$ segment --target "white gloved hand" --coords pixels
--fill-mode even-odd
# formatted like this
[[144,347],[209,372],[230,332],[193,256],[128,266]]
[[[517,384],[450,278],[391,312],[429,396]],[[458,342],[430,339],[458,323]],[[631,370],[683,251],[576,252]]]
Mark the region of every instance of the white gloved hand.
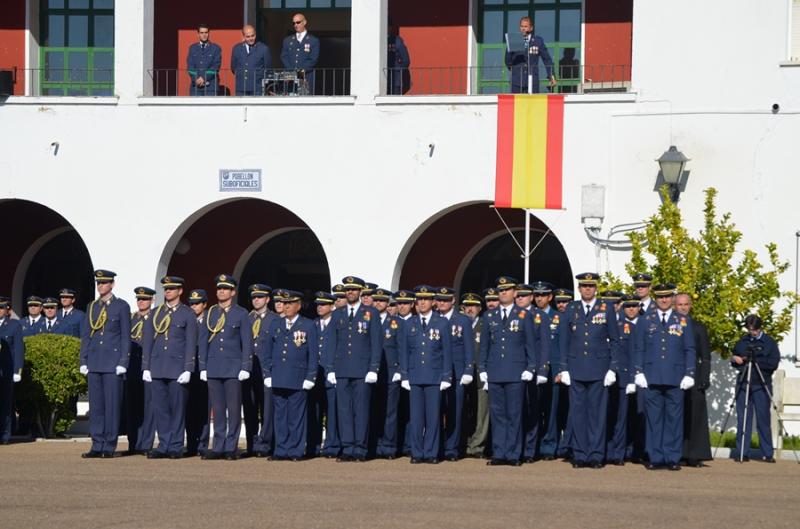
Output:
[[483,385],[482,390],[488,392],[489,388],[488,386],[488,382],[485,382]]
[[486,372],[483,372],[479,373],[479,380],[484,383],[487,383],[488,381],[488,375]]
[[548,380],[547,377],[541,376],[542,375],[537,375],[536,379],[536,383],[537,385],[541,385],[547,383]]
[[14,373],[12,379],[13,379],[13,383],[18,383],[20,382],[22,378],[20,374]]
[[371,371],[366,374],[365,379],[365,383],[369,384],[373,384],[377,382],[378,376],[377,378],[377,373],[373,371]]
[[249,372],[241,369],[238,375],[238,380],[240,381],[244,381],[249,379],[250,378],[250,374]]
[[636,386],[638,386],[643,389],[648,387],[648,384],[645,376],[643,373],[639,373],[635,375],[634,380]]
[[122,375],[126,373],[127,371],[127,369],[125,367],[117,365],[115,371],[117,376]]
[[401,387],[409,392],[411,388],[408,380],[403,380],[401,383]]
[[145,382],[152,382],[151,370],[144,370],[142,373],[142,380]]
[[463,374],[460,380],[460,385],[466,386],[467,385],[471,384],[473,381],[473,376],[472,376],[468,374]]
[[207,372],[206,370],[202,370],[200,373],[200,380],[204,382],[207,382]]
[[604,386],[606,387],[610,386],[615,383],[617,379],[616,376],[615,372],[611,370],[608,370],[604,378]]
[[570,376],[568,371],[563,371],[559,374],[561,381],[561,383],[566,386],[570,386],[571,382]]
[[270,377],[266,377],[263,382],[265,387],[270,388],[272,387],[272,378]]
[[304,380],[302,386],[303,390],[311,390],[315,385],[314,381]]
[[89,371],[88,366],[84,365],[79,366],[79,370],[80,374],[84,375],[84,376],[88,375]]
[[335,385],[337,384],[336,377],[334,372],[330,372],[327,376],[327,380],[331,385]]
[[440,391],[443,391],[448,389],[451,387],[451,383],[450,382],[442,381],[440,384]]
[[634,384],[627,384],[626,386],[625,393],[626,395],[630,395],[635,393],[636,391],[636,385]]
[[191,372],[187,371],[183,371],[177,380],[177,383],[183,385],[189,383],[189,382],[191,378]]
[[679,386],[681,390],[687,390],[691,388],[695,385],[694,379],[692,377],[688,376],[684,376],[682,380],[681,381]]
[[401,381],[402,377],[400,373],[398,372],[394,374],[391,380],[392,383],[395,383]]
[[533,373],[527,370],[526,370],[522,372],[521,376],[521,380],[527,382],[532,381],[534,377]]

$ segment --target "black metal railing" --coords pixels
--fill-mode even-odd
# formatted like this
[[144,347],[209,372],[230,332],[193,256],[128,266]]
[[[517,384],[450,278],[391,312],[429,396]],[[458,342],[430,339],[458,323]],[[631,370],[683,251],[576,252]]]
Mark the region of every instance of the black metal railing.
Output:
[[148,70],[149,78],[153,86],[153,95],[159,97],[189,96],[208,97],[241,96],[332,96],[350,95],[350,68],[316,68],[312,70],[277,69],[255,70],[242,70],[235,73],[229,70],[211,71],[204,72],[184,69],[160,69]]
[[19,68],[15,67],[12,71],[12,84],[21,84],[28,87],[28,93],[33,96],[89,96],[108,97],[114,95],[114,70],[110,68],[56,68],[52,67],[38,68]]

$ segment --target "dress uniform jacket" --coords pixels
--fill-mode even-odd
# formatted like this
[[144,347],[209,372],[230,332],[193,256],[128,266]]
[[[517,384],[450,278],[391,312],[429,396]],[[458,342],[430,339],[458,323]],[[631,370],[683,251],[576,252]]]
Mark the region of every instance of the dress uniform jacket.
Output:
[[195,353],[197,345],[197,327],[196,318],[192,310],[186,305],[179,303],[172,310],[163,305],[153,312],[152,316],[144,327],[142,369],[151,371],[152,378],[176,380],[184,371],[193,372],[195,365]]
[[564,320],[560,332],[560,371],[568,371],[572,380],[589,381],[603,380],[609,369],[616,371],[618,367],[619,345],[619,334],[616,315],[612,304],[596,300],[593,307],[587,316],[584,309],[585,302],[575,301],[570,304],[563,315]]
[[50,321],[44,317],[43,328],[43,333],[48,334],[64,334],[60,332],[61,322],[57,317]]
[[427,324],[427,330],[423,331],[419,316],[415,316],[406,321],[398,340],[400,351],[400,371],[403,379],[408,380],[411,385],[438,385],[442,382],[452,382],[452,346],[451,327],[448,320],[434,313]]
[[478,371],[487,373],[489,382],[494,383],[520,382],[522,372],[526,370],[534,373],[538,370],[542,373],[546,373],[547,359],[539,355],[535,344],[536,340],[533,319],[529,311],[512,305],[505,325],[503,324],[501,307],[490,310],[482,318],[481,338],[480,345],[481,350]]
[[633,338],[636,326],[634,322],[629,321],[624,317],[620,317],[617,323],[619,332],[620,343],[616,373],[617,375],[617,384],[622,388],[634,382],[634,373],[633,360],[634,342]]
[[410,58],[408,50],[401,36],[389,35],[388,40],[387,62],[388,74],[388,78],[387,87],[391,94],[398,95],[405,93],[409,90],[411,86],[409,70],[410,62]]
[[235,76],[235,89],[236,95],[246,95],[261,94],[262,88],[262,81],[265,77],[266,71],[272,68],[272,62],[268,45],[257,41],[249,50],[245,43],[240,43],[233,47],[231,59],[231,69]]
[[86,316],[84,312],[73,308],[68,314],[64,314],[64,311],[59,311],[58,318],[60,324],[57,333],[60,334],[69,335],[80,338],[81,334],[81,328],[85,321]]
[[[251,327],[247,311],[239,305],[231,305],[227,311],[222,310],[219,305],[214,305],[208,309],[205,315],[205,325],[201,326],[198,338],[199,346],[199,362],[201,371],[206,370],[208,378],[237,378],[240,371],[250,372],[252,368],[253,344]],[[217,328],[224,314],[224,321],[217,333],[211,331]]]
[[473,349],[474,335],[470,318],[463,314],[458,313],[454,311],[449,321],[452,347],[452,355],[454,375],[454,379],[457,383],[463,374],[467,374],[472,375],[474,367]]
[[21,374],[24,363],[25,348],[22,333],[22,328],[19,321],[5,317],[0,324],[0,378],[6,378],[11,379],[13,374]]
[[664,326],[661,322],[658,311],[648,311],[644,316],[640,316],[635,329],[634,346],[634,364],[636,373],[644,373],[648,386],[659,385],[678,387],[684,376],[694,377],[696,358],[693,332],[690,318],[672,311]]
[[294,34],[284,38],[280,57],[284,68],[289,69],[302,69],[310,72],[316,65],[319,59],[320,47],[319,39],[307,32],[305,36],[299,43]]
[[295,390],[302,390],[303,381],[315,382],[319,355],[319,344],[316,326],[313,321],[302,316],[298,316],[297,320],[293,323],[290,329],[286,329],[286,319],[280,319],[273,321],[269,333],[272,337],[267,342],[262,363],[262,367],[264,378],[272,377],[272,387]]
[[[82,328],[80,359],[80,364],[88,366],[90,372],[103,373],[115,373],[117,365],[127,369],[129,364],[131,346],[130,333],[131,329],[130,320],[130,308],[127,302],[113,296],[106,302],[96,300],[89,304],[87,311],[88,321]],[[97,327],[93,331],[92,324]]]
[[[221,58],[222,52],[220,46],[211,42],[204,43],[196,42],[189,47],[188,53],[186,61],[188,73],[191,81],[190,90],[191,95],[216,95],[218,83],[217,76],[221,66]],[[195,85],[196,79],[201,76],[205,82],[205,86],[200,88]]]
[[542,37],[531,34],[526,43],[523,51],[513,52],[506,51],[505,58],[505,64],[511,71],[511,80],[512,92],[519,93],[523,93],[527,92],[528,77],[528,65],[530,60],[531,73],[533,85],[532,92],[537,93],[540,91],[539,86],[539,61],[540,59],[546,69],[548,79],[553,75],[553,62],[545,43]]
[[334,372],[337,378],[364,378],[368,371],[379,372],[381,360],[383,334],[381,330],[380,314],[375,308],[366,306],[362,304],[355,313],[352,323],[349,318],[350,306],[345,306],[333,312],[329,325],[331,328],[332,350],[327,359],[326,372]]
[[23,337],[31,336],[33,335],[45,333],[45,318],[41,315],[35,322],[31,322],[31,318],[29,317],[21,318],[19,321],[21,325],[22,329]]

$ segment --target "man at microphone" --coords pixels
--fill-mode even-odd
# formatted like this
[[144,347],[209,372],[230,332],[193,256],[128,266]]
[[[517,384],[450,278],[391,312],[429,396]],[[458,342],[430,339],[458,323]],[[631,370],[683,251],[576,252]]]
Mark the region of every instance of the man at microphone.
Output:
[[545,43],[542,37],[533,34],[533,23],[531,17],[525,16],[520,19],[520,31],[524,40],[524,49],[517,51],[507,50],[505,54],[505,64],[510,69],[511,77],[511,93],[528,93],[529,74],[532,86],[531,93],[539,93],[539,71],[538,64],[540,59],[546,70],[550,87],[556,86],[556,80],[553,74],[553,62]]

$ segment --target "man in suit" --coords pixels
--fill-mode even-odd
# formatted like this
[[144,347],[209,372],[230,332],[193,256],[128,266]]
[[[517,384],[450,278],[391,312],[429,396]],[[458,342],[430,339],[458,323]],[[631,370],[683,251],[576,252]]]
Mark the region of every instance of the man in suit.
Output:
[[400,319],[389,315],[387,310],[391,293],[385,289],[376,287],[371,294],[373,305],[380,315],[383,340],[381,363],[378,380],[374,389],[372,404],[372,422],[370,436],[373,440],[375,455],[381,458],[394,459],[398,452],[398,411],[401,376],[399,363],[398,336],[402,325]]
[[138,310],[131,315],[131,351],[127,374],[123,384],[123,406],[126,428],[129,444],[128,455],[146,455],[152,448],[154,442],[156,424],[154,407],[152,401],[152,386],[144,383],[142,376],[143,351],[142,347],[145,325],[150,323],[151,311],[155,289],[143,286],[138,286],[134,290]]
[[341,446],[339,438],[336,405],[336,386],[330,383],[327,379],[326,365],[330,365],[330,358],[334,351],[335,343],[331,340],[332,332],[332,315],[334,311],[334,305],[337,298],[330,293],[319,291],[315,293],[315,303],[318,316],[315,321],[319,343],[318,350],[319,355],[318,362],[323,375],[325,400],[324,404],[325,416],[325,436],[324,443],[321,449],[321,454],[327,458],[337,458],[340,454]]
[[85,314],[80,310],[74,308],[75,298],[76,294],[75,290],[68,288],[62,288],[59,292],[59,298],[61,306],[61,310],[58,317],[61,323],[58,332],[62,334],[68,335],[80,338],[81,334],[81,327],[85,320]]
[[530,93],[540,93],[539,78],[539,60],[545,67],[550,88],[556,86],[556,80],[553,74],[553,62],[545,43],[542,37],[533,34],[533,23],[531,17],[523,16],[520,20],[519,30],[524,40],[524,49],[520,51],[507,50],[505,54],[505,63],[511,74],[511,93],[529,93],[529,74],[531,78]]
[[195,357],[198,329],[193,311],[181,302],[184,280],[177,276],[166,276],[161,279],[165,302],[158,307],[152,317],[144,327],[142,371],[142,380],[151,386],[152,401],[159,441],[158,447],[148,453],[148,459],[170,458],[179,460],[183,455],[183,445],[185,429],[186,405],[188,398],[188,385],[195,367]]
[[[481,458],[486,456],[489,425],[489,418],[488,385],[477,383],[466,386],[465,397],[465,420],[467,437],[466,452],[467,457]],[[478,377],[477,367],[480,354],[480,346],[481,314],[482,306],[481,297],[475,293],[467,292],[461,296],[461,306],[464,314],[469,318],[473,336],[472,343],[468,345],[467,354],[472,354],[473,368],[471,373],[474,379]]]
[[[400,452],[404,455],[411,455],[411,444],[410,413],[409,406],[410,397],[408,391],[401,391],[399,396],[398,411],[398,437],[401,447]],[[393,296],[397,304],[398,313],[397,317],[401,324],[408,321],[414,316],[413,312],[415,300],[415,295],[413,291],[403,289],[395,292]]]
[[683,438],[684,391],[693,387],[696,361],[691,320],[686,316],[678,314],[672,307],[675,293],[675,285],[664,283],[654,287],[656,309],[645,314],[637,323],[634,338],[634,354],[635,384],[645,390],[645,405],[647,450],[649,457],[648,470],[666,468],[670,470],[680,470]]
[[570,387],[570,419],[573,430],[571,446],[573,453],[573,468],[589,467],[595,469],[602,468],[605,456],[608,392],[606,388],[616,382],[619,340],[616,314],[612,305],[599,301],[596,297],[599,274],[588,272],[577,275],[581,299],[572,303],[566,311],[560,332],[561,382]]
[[221,65],[221,47],[210,41],[210,27],[206,24],[199,24],[197,29],[198,33],[198,42],[193,43],[189,48],[187,58],[187,68],[190,79],[190,96],[217,96],[218,84],[218,75]]
[[304,80],[305,88],[301,90],[301,95],[313,95],[315,91],[315,76],[314,69],[319,59],[320,49],[320,42],[318,38],[307,32],[307,18],[300,12],[292,14],[292,24],[294,32],[283,40],[280,58],[284,68],[298,71]]
[[550,362],[550,373],[551,395],[549,410],[545,410],[546,425],[540,446],[540,454],[544,460],[552,460],[556,457],[570,457],[570,440],[572,436],[572,432],[569,422],[569,387],[562,383],[559,374],[561,362],[560,351],[560,336],[563,319],[567,308],[574,298],[574,293],[570,289],[559,288],[552,290],[552,296],[556,309],[548,313],[551,317],[550,327],[551,337]]
[[[549,370],[551,341],[550,332],[550,317],[543,307],[547,305],[541,300],[552,291],[552,287],[548,282],[538,281],[531,285],[521,285],[516,294],[515,303],[522,309],[527,311],[532,317],[533,321],[535,349],[539,358],[546,359],[539,368],[535,380],[525,383],[525,398],[523,422],[524,441],[523,446],[523,462],[532,463],[536,460],[540,434],[540,425],[542,417],[543,404],[549,405],[549,401],[542,403],[543,388],[547,385]],[[542,307],[532,304],[537,296]]]
[[637,273],[632,276],[636,296],[639,298],[641,307],[641,313],[644,314],[655,310],[655,305],[650,296],[652,281],[652,276],[647,273]]
[[42,305],[43,301],[41,297],[33,295],[27,298],[26,303],[28,314],[26,317],[19,320],[22,327],[23,338],[24,337],[40,334],[45,332],[44,319],[42,316]]
[[631,295],[622,295],[621,300],[623,313],[619,315],[617,323],[619,332],[620,342],[617,370],[617,381],[609,387],[608,428],[608,442],[606,454],[606,462],[618,466],[623,466],[627,454],[632,453],[632,445],[629,441],[636,430],[629,428],[629,406],[636,406],[636,387],[633,381],[633,337],[639,314],[640,305],[638,297]]
[[44,333],[49,334],[62,334],[59,330],[61,323],[57,316],[58,310],[58,301],[52,297],[44,298],[42,306],[44,315]]
[[254,26],[248,24],[242,28],[243,42],[233,47],[231,59],[231,68],[236,80],[235,85],[235,95],[242,96],[262,95],[262,83],[267,71],[272,68],[271,55],[267,45],[256,41],[256,32]]
[[274,434],[272,388],[265,387],[263,383],[261,360],[264,356],[264,349],[272,338],[269,333],[273,323],[281,319],[278,315],[268,310],[268,305],[272,291],[269,285],[258,283],[249,286],[251,302],[253,309],[249,314],[251,325],[254,355],[253,362],[253,370],[250,378],[242,383],[244,416],[248,451],[257,457],[265,457],[273,453],[274,441]]
[[13,394],[13,386],[22,380],[22,370],[24,365],[25,349],[20,321],[10,319],[10,299],[4,296],[0,296],[0,444],[5,445],[10,443],[12,428]]
[[123,384],[123,377],[127,372],[129,363],[131,346],[130,333],[130,308],[127,302],[114,296],[113,291],[116,273],[100,269],[93,272],[99,297],[91,302],[86,310],[87,320],[82,329],[80,359],[80,372],[88,378],[89,408],[89,425],[92,442],[90,450],[81,455],[85,458],[108,458],[115,457],[119,431]]
[[[211,405],[208,393],[207,383],[199,378],[200,373],[198,355],[199,343],[195,350],[195,367],[188,385],[188,390],[186,420],[186,457],[192,457],[203,453],[208,449],[209,433],[209,418],[211,410]],[[194,289],[189,292],[188,304],[193,313],[197,331],[199,336],[199,329],[205,325],[205,312],[207,305],[207,292],[202,289]]]

